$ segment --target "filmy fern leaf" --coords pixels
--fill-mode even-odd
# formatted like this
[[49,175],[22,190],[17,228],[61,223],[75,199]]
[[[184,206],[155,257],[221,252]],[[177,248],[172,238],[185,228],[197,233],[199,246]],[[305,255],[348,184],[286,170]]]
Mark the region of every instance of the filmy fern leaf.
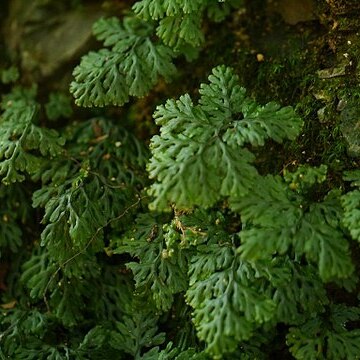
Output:
[[[77,251],[84,248],[92,238],[98,241],[102,234],[101,230],[106,223],[106,219],[103,214],[100,201],[102,195],[97,178],[88,183],[76,180],[66,186],[46,186],[34,193],[34,207],[45,206],[45,214],[43,219],[43,223],[47,224],[42,234],[42,245],[50,247],[54,254],[58,253],[58,259],[65,259]],[[91,245],[97,244],[94,240]],[[86,207],[82,207],[85,203]]]
[[[47,246],[57,261],[64,261],[85,248],[96,251],[102,248],[103,227],[110,225],[119,217],[120,221],[127,208],[139,202],[136,192],[136,186],[142,183],[140,174],[146,158],[146,153],[135,137],[122,128],[114,128],[110,131],[111,123],[103,119],[95,119],[69,129],[68,138],[68,156],[60,158],[56,161],[46,163],[33,178],[42,180],[44,186],[33,193],[33,207],[45,207],[45,212],[42,222],[46,225],[41,236],[43,245]],[[88,148],[87,152],[80,151],[83,145]]]
[[287,342],[290,347],[290,350],[296,359],[309,359],[313,360],[322,359],[338,360],[353,359],[357,359],[359,354],[360,348],[359,344],[360,338],[360,333],[359,329],[349,330],[345,327],[352,322],[359,320],[359,308],[352,307],[348,307],[344,305],[332,305],[328,314],[324,319],[317,317],[306,322],[301,326],[297,328],[291,328],[287,338]]
[[195,47],[199,47],[204,41],[204,36],[202,28],[204,13],[206,12],[210,19],[217,21],[222,21],[229,12],[232,7],[238,7],[242,4],[242,0],[218,0],[220,1],[212,0],[142,0],[136,2],[133,6],[133,11],[140,17],[147,20],[155,20],[159,22],[156,31],[157,35],[162,39],[165,44],[170,46],[179,52],[185,45]]
[[[22,232],[19,226],[16,221],[17,214],[13,212],[8,209],[0,209],[0,248],[4,248],[8,247],[12,252],[16,252],[22,243]],[[1,249],[0,254],[1,256]]]
[[[44,251],[39,251],[39,249],[36,249],[31,257],[28,261],[23,264],[23,271],[21,277],[21,282],[27,286],[30,290],[30,297],[34,299],[40,299],[44,296],[45,290],[49,285],[51,290],[54,286],[54,282],[49,282],[53,276],[56,270],[56,266],[49,258],[48,252]],[[54,280],[58,280],[56,276]]]
[[349,253],[349,246],[345,236],[341,229],[340,220],[342,216],[342,210],[339,200],[339,193],[335,191],[328,194],[322,202],[312,202],[307,197],[305,192],[299,194],[296,189],[292,189],[278,176],[267,176],[256,180],[252,192],[233,202],[232,207],[235,211],[239,211],[245,225],[240,234],[242,242],[240,249],[243,258],[250,259],[267,258],[277,253],[282,255],[291,248],[297,256],[305,254],[309,261],[317,263],[321,278],[326,281],[336,277],[343,278],[352,274],[354,268]]
[[360,173],[358,169],[353,171],[348,171],[344,173],[344,180],[348,181],[352,181],[351,185],[358,188],[354,190],[347,193],[342,196],[341,200],[344,211],[343,223],[350,233],[353,239],[360,242],[360,190],[358,189],[360,185]]
[[[152,214],[142,214],[137,217],[135,231],[130,231],[127,237],[113,243],[114,253],[128,253],[139,261],[128,262],[126,266],[132,270],[134,276],[136,292],[144,296],[151,296],[159,309],[168,310],[172,305],[174,295],[186,289],[187,285],[187,278],[186,274],[187,264],[187,257],[185,253],[178,244],[178,239],[179,235],[172,227],[162,223],[159,217],[157,220]],[[177,239],[169,239],[173,236]]]
[[281,278],[273,284],[274,288],[272,290],[273,294],[272,298],[276,304],[276,317],[278,321],[288,324],[294,325],[303,323],[306,314],[320,313],[324,311],[328,301],[324,285],[316,272],[316,268],[313,265],[301,266],[298,262],[287,259],[280,265],[283,272],[289,269],[289,275],[285,279]]
[[258,324],[269,321],[274,315],[275,303],[264,295],[257,292],[252,286],[252,281],[255,281],[255,273],[250,264],[242,261],[234,253],[231,247],[215,245],[198,246],[199,254],[192,258],[189,270],[190,278],[190,286],[187,292],[187,299],[194,310],[194,322],[198,332],[198,337],[206,342],[208,351],[213,354],[218,355],[235,349],[239,341],[249,339]]
[[157,35],[162,39],[165,44],[177,49],[184,43],[195,47],[200,45],[204,39],[203,33],[201,30],[201,24],[202,20],[201,13],[204,7],[205,3],[203,0],[197,0],[193,1],[185,0],[178,0],[174,1],[164,0],[143,0],[135,3],[133,7],[134,12],[139,16],[147,20],[159,20],[159,24],[156,30]]
[[23,242],[23,224],[28,220],[31,215],[31,207],[28,200],[29,197],[23,184],[18,183],[7,185],[0,183],[0,258],[8,249],[12,252],[16,252],[20,249]]
[[194,12],[199,11],[206,1],[202,0],[174,0],[176,1],[168,0],[142,0],[136,2],[133,7],[134,12],[145,19],[150,19],[157,20],[162,18],[166,16],[172,16],[180,14],[183,12],[185,14]]
[[208,0],[207,2],[207,6],[206,11],[207,15],[212,21],[219,22],[224,20],[226,16],[230,13],[232,9],[241,7],[245,1],[241,0],[230,0],[214,1]]
[[159,43],[153,43],[151,37],[154,29],[152,25],[136,18],[126,17],[121,24],[118,18],[102,19],[95,23],[93,30],[96,37],[108,47],[95,52],[91,52],[83,57],[80,65],[75,68],[74,73],[75,80],[71,83],[70,90],[73,94],[77,105],[87,107],[91,106],[122,105],[127,102],[130,96],[144,96],[157,82],[160,76],[168,80],[174,75],[175,68],[172,62],[173,52],[166,46]]
[[72,115],[71,98],[70,96],[60,92],[51,92],[49,96],[49,101],[45,104],[45,108],[46,114],[48,119],[52,121],[56,120],[60,118],[68,118]]
[[279,142],[285,139],[294,139],[301,129],[302,121],[298,118],[290,107],[281,108],[273,102],[263,107],[245,97],[245,90],[239,86],[237,77],[230,68],[220,66],[213,69],[213,73],[209,77],[209,84],[201,84],[199,105],[194,105],[188,94],[181,96],[178,101],[168,100],[165,105],[159,106],[154,114],[155,121],[161,127],[159,136],[153,136],[151,144],[152,156],[148,168],[150,176],[156,180],[150,191],[155,198],[152,208],[163,209],[170,203],[174,203],[181,208],[187,208],[197,205],[208,207],[224,197],[231,197],[244,195],[252,185],[257,174],[256,170],[252,164],[254,156],[249,150],[243,147],[244,144],[263,145],[266,139],[271,138]]
[[34,99],[34,91],[30,90],[16,89],[13,92],[3,97],[1,107],[4,111],[0,119],[0,174],[2,177],[2,182],[7,185],[11,183],[23,181],[25,178],[25,174],[32,174],[40,169],[44,157],[48,157],[53,158],[61,153],[64,141],[55,130],[40,127],[36,125],[38,110],[38,106]]
[[158,316],[151,312],[147,309],[143,309],[136,305],[136,299],[133,303],[134,308],[128,308],[129,314],[124,316],[121,322],[117,322],[117,329],[112,334],[110,343],[113,347],[130,355],[135,359],[142,359],[141,355],[146,348],[151,348],[157,345],[162,344],[165,340],[165,333],[158,331]]

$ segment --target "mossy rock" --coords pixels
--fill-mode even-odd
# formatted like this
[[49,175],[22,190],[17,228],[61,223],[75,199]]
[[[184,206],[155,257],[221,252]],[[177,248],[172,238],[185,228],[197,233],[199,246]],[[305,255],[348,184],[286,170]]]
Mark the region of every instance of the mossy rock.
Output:
[[341,123],[340,125],[341,131],[346,141],[348,154],[352,157],[360,157],[360,102],[354,100],[347,103],[343,110],[341,111],[340,116]]

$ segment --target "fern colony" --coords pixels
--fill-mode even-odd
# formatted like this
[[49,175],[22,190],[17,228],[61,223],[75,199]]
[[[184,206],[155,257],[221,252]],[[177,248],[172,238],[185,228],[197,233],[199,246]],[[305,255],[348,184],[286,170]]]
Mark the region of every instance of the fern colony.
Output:
[[[343,75],[325,74],[325,69],[339,69],[350,57],[356,58],[357,44],[347,50],[348,57],[338,56],[351,35],[358,27],[347,23],[347,6],[324,1],[309,2],[320,19],[309,20],[310,28],[299,30],[302,24],[286,24],[286,19],[266,8],[263,1],[217,0],[140,0],[125,8],[113,6],[109,14],[95,22],[92,33],[101,44],[83,56],[74,70],[69,90],[77,106],[72,106],[67,91],[62,89],[46,94],[8,63],[2,70],[0,134],[0,286],[1,290],[0,359],[275,359],[358,359],[360,355],[360,309],[358,299],[358,261],[360,234],[360,178],[356,150],[356,129],[357,111],[358,86],[356,65],[345,64]],[[267,15],[293,42],[285,40],[285,51],[257,57],[243,31],[254,32],[257,24],[265,26]],[[307,41],[315,41],[311,27],[323,26],[315,52],[300,48]],[[326,42],[333,41],[330,65],[317,69]],[[332,27],[339,13],[344,23]],[[153,124],[145,114],[153,112]],[[227,40],[225,54],[220,46]]]

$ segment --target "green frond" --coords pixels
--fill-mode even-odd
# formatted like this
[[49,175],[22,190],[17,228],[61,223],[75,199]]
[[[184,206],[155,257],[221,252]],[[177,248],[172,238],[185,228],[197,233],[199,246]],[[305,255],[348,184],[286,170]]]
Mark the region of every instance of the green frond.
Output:
[[135,96],[140,97],[146,95],[149,91],[158,81],[160,76],[168,80],[174,75],[175,68],[172,62],[173,53],[169,48],[159,42],[153,43],[152,39],[153,29],[152,25],[135,18],[128,17],[124,19],[123,25],[117,18],[101,19],[96,22],[93,29],[95,36],[107,47],[95,52],[90,52],[82,58],[81,63],[75,69],[73,74],[75,79],[70,86],[70,91],[74,95],[76,104],[84,107],[114,105],[121,106],[129,100],[129,96]]
[[[172,203],[181,208],[190,208],[195,205],[210,207],[224,197],[237,197],[246,194],[253,185],[258,172],[252,164],[256,157],[243,145],[250,144],[255,146],[264,145],[265,140],[270,138],[279,142],[285,139],[293,139],[300,132],[302,122],[290,107],[282,108],[274,103],[261,107],[245,96],[245,90],[239,86],[237,77],[229,67],[218,66],[209,77],[209,84],[201,84],[199,104],[195,105],[188,94],[181,96],[179,100],[168,100],[165,105],[158,106],[154,114],[155,122],[161,126],[159,135],[154,136],[151,143],[152,157],[148,166],[150,177],[156,180],[149,192],[155,197],[152,208],[162,210]],[[195,183],[194,178],[198,179]]]

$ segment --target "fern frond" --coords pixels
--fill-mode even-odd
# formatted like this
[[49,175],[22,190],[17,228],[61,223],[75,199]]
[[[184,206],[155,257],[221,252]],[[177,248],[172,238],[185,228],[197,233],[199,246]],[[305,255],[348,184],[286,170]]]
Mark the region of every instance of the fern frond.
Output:
[[[152,155],[148,168],[150,176],[157,181],[152,186],[150,192],[155,198],[152,207],[158,209],[165,209],[168,204],[175,203],[177,207],[188,208],[197,205],[208,207],[224,197],[234,197],[244,195],[251,187],[258,172],[251,163],[255,160],[253,154],[242,145],[249,143],[254,146],[263,145],[266,139],[271,138],[279,142],[285,139],[293,139],[299,133],[302,123],[290,107],[282,108],[272,103],[262,107],[245,97],[245,90],[239,86],[237,77],[229,67],[218,66],[209,77],[209,84],[202,84],[200,90],[201,97],[198,105],[194,105],[188,94],[181,96],[179,100],[168,100],[165,105],[158,106],[154,116],[156,123],[161,126],[160,135],[153,137],[151,145]],[[195,183],[194,178],[198,179]]]
[[[243,258],[250,259],[266,258],[278,254],[284,254],[291,248],[297,256],[305,254],[309,261],[317,263],[321,278],[325,281],[335,278],[345,278],[351,275],[354,269],[349,253],[349,245],[339,223],[342,217],[342,211],[339,199],[339,193],[335,191],[328,194],[322,202],[311,202],[311,199],[307,199],[305,188],[301,195],[294,189],[293,191],[279,176],[267,176],[257,179],[254,185],[253,192],[247,194],[232,203],[232,208],[240,213],[245,226],[240,235],[242,242],[240,248]],[[308,186],[314,181],[304,175],[305,181],[309,181]]]
[[358,308],[352,307],[348,307],[344,305],[332,305],[327,320],[322,320],[319,316],[308,321],[298,328],[291,328],[287,338],[287,342],[290,347],[290,350],[296,359],[331,359],[333,360],[357,359],[360,349],[359,343],[360,337],[360,331],[357,329],[349,331],[346,327],[347,323],[358,321],[360,313]]
[[4,97],[1,106],[4,111],[0,118],[0,174],[2,177],[2,182],[7,185],[11,183],[24,181],[26,174],[32,174],[39,170],[45,157],[54,158],[61,153],[64,145],[64,139],[60,137],[57,131],[50,129],[40,127],[36,125],[38,110],[38,106],[35,101],[33,92],[15,88],[14,92]]
[[95,23],[93,30],[96,37],[107,47],[96,52],[91,52],[83,57],[80,65],[76,67],[73,74],[75,79],[70,86],[70,90],[73,94],[77,105],[87,107],[113,105],[121,106],[129,100],[129,96],[135,96],[140,97],[146,95],[149,91],[158,81],[160,76],[168,80],[174,75],[175,68],[172,62],[173,52],[166,46],[158,42],[154,44],[151,38],[153,33],[153,26],[136,18],[127,17],[121,24],[118,18],[102,19]]

